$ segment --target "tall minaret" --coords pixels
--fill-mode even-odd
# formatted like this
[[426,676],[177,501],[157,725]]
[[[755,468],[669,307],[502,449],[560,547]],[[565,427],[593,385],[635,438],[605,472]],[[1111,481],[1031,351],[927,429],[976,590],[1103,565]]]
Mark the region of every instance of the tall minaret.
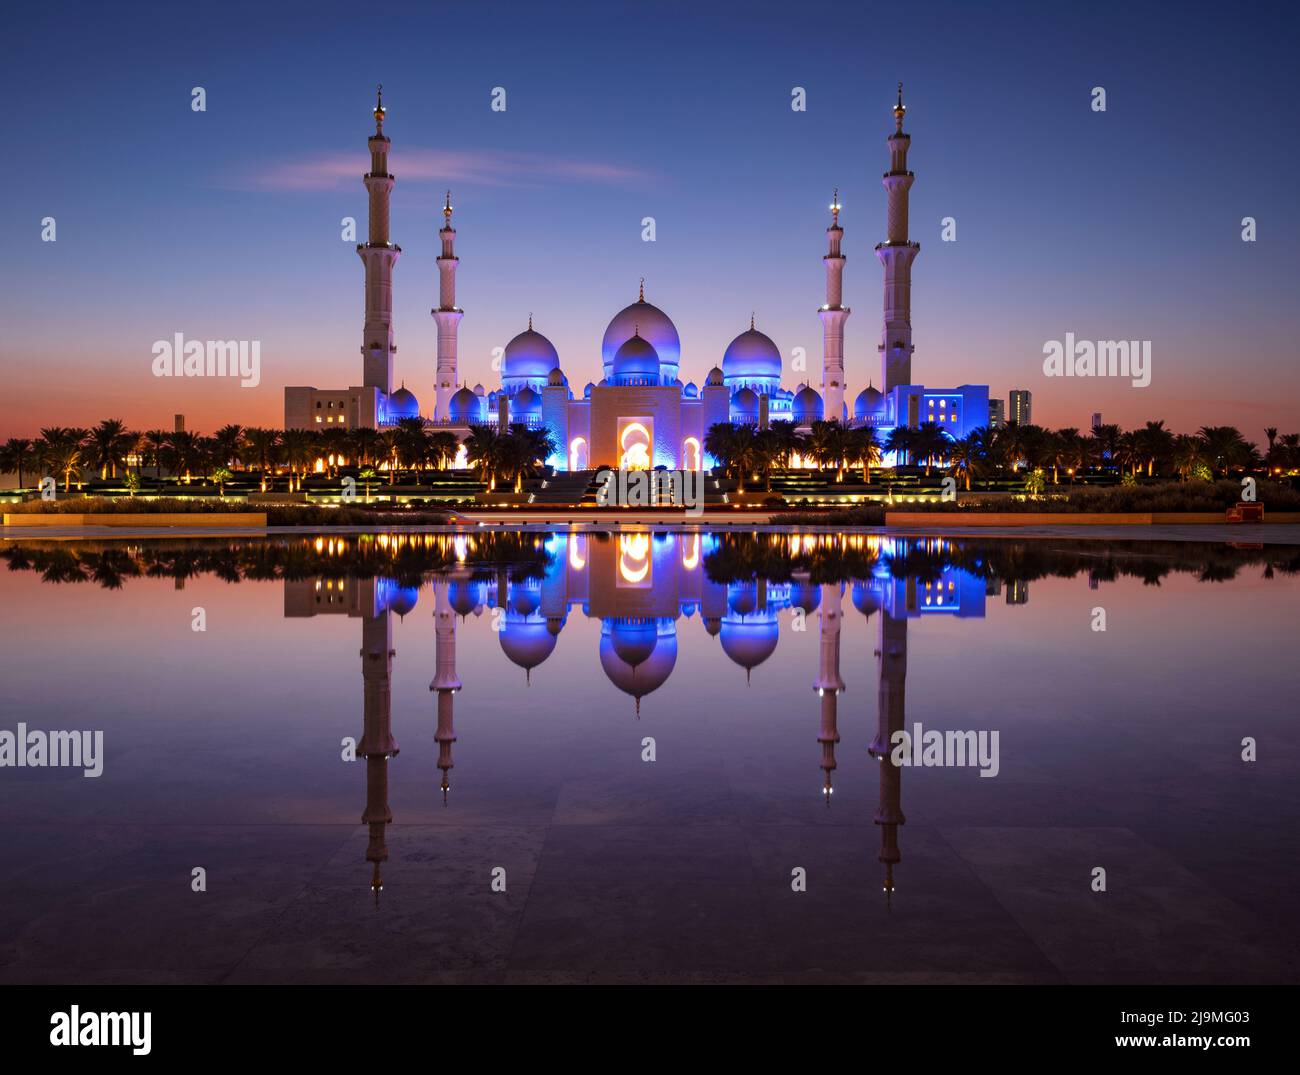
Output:
[[843,336],[844,324],[851,311],[842,305],[842,280],[845,258],[841,251],[843,231],[838,222],[840,207],[836,188],[831,207],[833,224],[828,228],[829,252],[824,257],[826,272],[826,304],[818,310],[823,326],[823,368],[822,389],[825,419],[839,421],[843,419],[845,390]]
[[436,396],[435,420],[446,420],[450,417],[449,401],[457,386],[458,372],[458,325],[464,312],[456,306],[455,282],[458,259],[454,252],[455,231],[451,221],[453,209],[448,190],[443,211],[445,222],[439,233],[443,249],[437,261],[440,278],[439,306],[431,311],[437,326]]
[[894,868],[901,860],[897,830],[906,820],[901,808],[901,768],[893,761],[894,735],[904,730],[907,651],[907,618],[893,616],[887,607],[882,609],[877,652],[878,684],[877,706],[878,716],[877,735],[867,750],[880,764],[880,799],[873,820],[880,827],[881,847],[878,859],[884,866],[884,890],[887,901],[895,889]]
[[[919,244],[908,240],[908,211],[909,191],[914,181],[914,174],[907,170],[907,155],[911,137],[902,130],[905,112],[900,81],[894,114],[897,130],[887,139],[891,154],[890,169],[882,178],[887,194],[887,240],[874,248],[884,269],[883,320],[880,350],[882,366],[882,391],[887,399],[895,386],[911,384],[911,357],[913,352],[910,316],[911,265],[919,250]],[[904,422],[903,416],[894,416],[896,421]]]
[[377,902],[382,887],[381,864],[387,861],[386,828],[392,821],[392,813],[388,803],[388,761],[400,751],[391,731],[391,691],[393,659],[391,613],[385,609],[372,616],[365,616],[362,627],[363,734],[356,748],[357,755],[365,759],[367,794],[365,810],[361,820],[368,828],[369,837],[365,857],[374,866],[371,885]]
[[401,251],[399,247],[390,242],[389,229],[390,195],[396,178],[388,172],[388,154],[390,139],[382,133],[386,109],[382,106],[382,84],[378,89],[374,116],[377,129],[368,142],[371,155],[371,169],[363,178],[369,194],[369,240],[356,248],[365,266],[365,320],[362,345],[364,386],[378,388],[386,394],[391,394],[395,348],[392,324],[392,268]]

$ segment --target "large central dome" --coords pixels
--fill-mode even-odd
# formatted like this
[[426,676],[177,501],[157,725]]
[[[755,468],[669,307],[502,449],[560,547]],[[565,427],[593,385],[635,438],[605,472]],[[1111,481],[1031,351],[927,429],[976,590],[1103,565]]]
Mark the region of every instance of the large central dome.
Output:
[[550,372],[559,366],[559,356],[551,342],[543,335],[533,330],[530,317],[529,328],[512,339],[505,347],[502,368],[502,380],[508,382],[524,379],[538,380],[544,384]]
[[602,360],[606,378],[610,375],[616,353],[623,344],[637,333],[654,347],[661,365],[671,367],[671,376],[675,377],[680,361],[680,339],[674,324],[663,311],[641,298],[616,314],[607,327],[602,342]]
[[765,334],[753,328],[751,323],[751,328],[737,336],[726,349],[722,365],[725,381],[729,385],[755,380],[779,380],[782,372],[781,354],[773,341]]

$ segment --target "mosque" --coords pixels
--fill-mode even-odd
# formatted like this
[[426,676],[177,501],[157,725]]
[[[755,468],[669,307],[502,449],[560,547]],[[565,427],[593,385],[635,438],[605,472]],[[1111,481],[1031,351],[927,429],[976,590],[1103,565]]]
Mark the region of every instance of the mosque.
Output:
[[905,131],[901,82],[894,110],[895,130],[887,139],[891,163],[882,180],[887,193],[887,239],[874,248],[884,271],[883,315],[879,351],[881,387],[868,383],[848,407],[843,330],[851,310],[843,304],[843,237],[838,196],[832,201],[825,269],[826,302],[817,310],[824,330],[821,391],[805,383],[790,389],[782,386],[783,363],[779,346],[751,321],[698,383],[682,380],[682,344],[675,324],[663,310],[646,300],[643,280],[637,299],[612,317],[601,340],[601,378],[574,392],[555,346],[529,322],[504,348],[499,388],[458,386],[458,327],[465,312],[456,305],[456,252],[450,193],[444,205],[439,268],[439,305],[431,311],[437,328],[434,408],[428,418],[405,383],[393,390],[395,352],[392,313],[392,270],[401,251],[389,235],[389,200],[396,179],[388,170],[389,138],[384,133],[382,89],[374,111],[376,130],[369,140],[372,167],[363,179],[369,195],[369,236],[357,249],[365,267],[362,385],[343,389],[285,388],[285,428],[382,427],[410,417],[465,438],[476,425],[545,427],[557,448],[548,463],[560,471],[599,469],[698,469],[715,465],[704,448],[707,431],[718,422],[764,427],[781,420],[804,431],[823,418],[876,429],[882,443],[893,428],[933,422],[956,439],[989,422],[988,386],[967,384],[945,390],[917,384],[912,380],[911,268],[920,246],[908,238],[908,197],[915,175],[906,168],[910,137]]

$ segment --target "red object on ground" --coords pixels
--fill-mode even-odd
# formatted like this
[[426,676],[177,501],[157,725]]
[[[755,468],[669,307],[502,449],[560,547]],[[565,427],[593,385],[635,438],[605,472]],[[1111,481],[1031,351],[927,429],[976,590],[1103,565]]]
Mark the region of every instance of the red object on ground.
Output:
[[1256,502],[1240,502],[1227,510],[1226,519],[1227,523],[1262,523],[1264,519],[1264,507],[1262,503]]

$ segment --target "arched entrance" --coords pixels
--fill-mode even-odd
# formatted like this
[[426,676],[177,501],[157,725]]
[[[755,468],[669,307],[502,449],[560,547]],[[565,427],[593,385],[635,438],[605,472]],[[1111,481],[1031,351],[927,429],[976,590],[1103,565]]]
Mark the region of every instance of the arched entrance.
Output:
[[569,448],[569,471],[583,471],[588,469],[588,446],[584,437],[575,437],[571,442]]

